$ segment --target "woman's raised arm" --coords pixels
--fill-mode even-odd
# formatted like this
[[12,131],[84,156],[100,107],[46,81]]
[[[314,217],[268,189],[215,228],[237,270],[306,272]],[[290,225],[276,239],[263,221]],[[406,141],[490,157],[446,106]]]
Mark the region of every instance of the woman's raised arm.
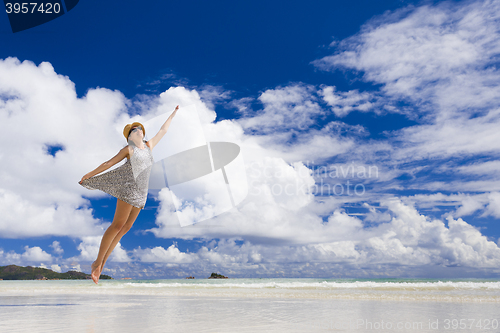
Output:
[[166,134],[172,120],[179,108],[179,105],[177,105],[173,112],[162,126],[158,132],[153,138],[148,141],[150,149],[153,149],[156,145],[163,137]]

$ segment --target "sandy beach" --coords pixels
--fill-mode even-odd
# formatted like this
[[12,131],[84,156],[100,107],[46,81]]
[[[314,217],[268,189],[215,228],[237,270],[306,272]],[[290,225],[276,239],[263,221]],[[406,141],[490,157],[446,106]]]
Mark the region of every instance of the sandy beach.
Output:
[[468,284],[408,283],[385,284],[381,282],[372,283],[350,282],[319,282],[306,279],[295,279],[291,282],[284,279],[235,279],[223,281],[194,281],[172,280],[140,281],[102,281],[97,287],[90,281],[0,281],[0,332],[264,332],[362,332],[366,331],[425,332],[450,331],[485,332],[495,332],[499,330],[500,296],[498,282],[468,282]]

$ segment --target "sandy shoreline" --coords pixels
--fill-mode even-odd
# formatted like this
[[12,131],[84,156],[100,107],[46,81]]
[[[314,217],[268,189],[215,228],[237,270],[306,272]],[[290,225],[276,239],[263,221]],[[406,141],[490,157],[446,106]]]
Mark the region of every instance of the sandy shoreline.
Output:
[[[491,329],[472,327],[466,332],[495,331],[493,320],[499,321],[500,303],[496,302],[441,301],[381,299],[318,298],[307,289],[290,290],[275,288],[246,288],[235,291],[236,287],[194,288],[162,287],[160,282],[156,288],[149,284],[127,284],[123,282],[108,282],[95,286],[86,282],[31,281],[25,283],[2,281],[0,285],[0,332],[7,332],[166,332],[362,332],[366,331],[435,332],[445,330],[447,323],[452,329],[453,320],[465,319],[467,324],[480,322],[483,327],[487,320]],[[346,289],[343,296],[353,295],[356,290]],[[381,290],[382,294],[390,294],[395,291]],[[361,288],[362,292],[375,292]],[[313,293],[322,292],[313,289]],[[473,297],[474,289],[469,296]]]

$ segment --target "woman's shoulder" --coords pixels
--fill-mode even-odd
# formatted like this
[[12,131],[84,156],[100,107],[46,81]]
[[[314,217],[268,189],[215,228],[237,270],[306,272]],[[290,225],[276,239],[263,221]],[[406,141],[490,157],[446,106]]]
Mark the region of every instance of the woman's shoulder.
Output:
[[134,151],[132,147],[130,145],[126,145],[128,146],[123,147],[120,152],[125,154],[127,158],[133,155]]

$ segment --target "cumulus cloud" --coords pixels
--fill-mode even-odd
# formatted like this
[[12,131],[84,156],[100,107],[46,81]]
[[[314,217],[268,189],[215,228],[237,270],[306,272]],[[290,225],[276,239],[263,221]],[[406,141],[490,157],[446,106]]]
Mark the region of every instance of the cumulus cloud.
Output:
[[[100,223],[92,217],[91,211],[85,208],[78,209],[87,202],[81,195],[85,192],[77,183],[81,176],[97,165],[97,160],[112,156],[112,151],[118,148],[113,121],[123,106],[123,94],[105,89],[90,90],[84,98],[78,99],[72,82],[66,77],[56,74],[50,64],[45,62],[37,66],[28,61],[22,63],[13,57],[0,61],[0,119],[9,125],[8,130],[1,133],[0,138],[3,142],[11,142],[12,138],[16,138],[16,144],[5,145],[0,157],[3,162],[0,168],[0,205],[5,216],[0,224],[0,236],[18,238],[27,236],[59,235],[96,234],[100,231]],[[111,144],[98,150],[92,149],[107,141]],[[54,145],[62,149],[53,155],[50,150]],[[96,128],[96,135],[89,135],[87,128]]]
[[21,259],[25,261],[34,262],[48,262],[52,261],[52,256],[44,251],[39,247],[35,247],[37,246],[31,248],[27,246],[25,246],[25,252],[21,255]]
[[[446,222],[428,217],[420,213],[412,206],[394,198],[380,204],[391,217],[370,228],[358,229],[343,235],[342,240],[337,240],[331,235],[319,243],[288,244],[241,241],[231,238],[210,241],[195,252],[180,252],[175,244],[166,249],[159,247],[133,250],[138,264],[165,264],[168,268],[163,274],[182,276],[188,274],[202,275],[214,268],[240,277],[250,273],[254,276],[387,276],[402,274],[409,276],[422,276],[424,267],[432,267],[436,271],[461,267],[480,267],[494,272],[500,261],[500,249],[494,242],[490,241],[475,228],[463,220],[448,217]],[[346,225],[353,221],[347,218],[341,219],[337,217],[326,222],[336,225],[339,231],[343,220]],[[151,267],[144,269],[151,274],[161,266]],[[338,211],[333,215],[342,215]]]
[[49,246],[54,250],[52,251],[58,255],[62,255],[64,252],[64,251],[60,245],[60,242],[56,241],[55,241]]
[[140,261],[145,262],[151,262],[174,263],[190,263],[196,260],[192,257],[196,257],[192,254],[184,253],[179,251],[175,244],[169,247],[165,250],[163,247],[159,246],[154,248],[146,249],[141,249],[140,247],[134,250],[133,253],[135,257],[139,258]]
[[254,163],[247,170],[247,176],[249,183],[249,195],[239,207],[206,222],[201,222],[193,227],[181,228],[176,225],[175,213],[173,203],[168,201],[167,193],[160,192],[160,205],[156,221],[158,227],[151,230],[157,237],[193,239],[198,237],[205,238],[239,238],[252,239],[256,242],[261,243],[280,242],[301,244],[324,241],[326,239],[339,239],[360,228],[362,223],[357,219],[340,212],[333,214],[329,219],[329,223],[324,224],[322,219],[308,206],[315,200],[311,189],[315,183],[310,170],[300,162],[289,165],[281,159],[273,158],[266,158],[262,161]]
[[61,267],[59,265],[55,264],[53,265],[51,265],[50,269],[56,272],[61,273],[62,271]]
[[50,204],[43,204],[34,202],[22,196],[19,190],[12,191],[0,189],[0,209],[4,212],[3,218],[0,222],[0,230],[2,237],[9,238],[35,237],[38,236],[51,235],[70,236],[77,237],[83,234],[99,234],[102,230],[97,221],[92,216],[91,210],[87,208],[79,209],[74,206],[54,203]]
[[[265,181],[261,181],[260,190],[254,198],[251,193],[248,202],[239,208],[240,214],[233,212],[217,218],[217,225],[201,225],[191,228],[176,228],[158,216],[159,228],[151,230],[159,237],[174,237],[191,239],[195,238],[244,239],[248,240],[244,248],[249,247],[254,250],[243,259],[239,257],[243,250],[233,243],[233,248],[222,255],[220,251],[227,246],[200,250],[203,258],[218,264],[231,261],[249,263],[255,261],[262,263],[267,261],[278,262],[282,264],[289,262],[347,262],[351,265],[399,264],[413,266],[417,265],[470,266],[477,264],[486,267],[493,267],[500,262],[500,250],[495,243],[491,242],[478,230],[460,218],[456,220],[448,215],[447,223],[421,214],[410,204],[405,204],[396,199],[386,200],[381,203],[382,210],[370,209],[371,217],[367,220],[376,222],[375,226],[368,227],[358,218],[345,214],[339,209],[335,209],[325,222],[317,217],[311,203],[313,199],[304,193],[300,202],[297,197],[282,197],[272,193],[271,187],[266,187]],[[457,206],[461,204],[455,213],[456,217],[467,215],[483,208],[484,197],[472,197],[465,195],[457,195],[452,199],[445,195],[432,198],[414,197],[413,200],[421,204],[426,200],[432,204],[440,200]],[[271,183],[275,181],[272,177],[273,170],[269,170],[266,179]],[[238,259],[229,254],[238,252]],[[280,181],[286,180],[286,176],[280,175]]]
[[[66,259],[67,262],[92,262],[96,259],[98,254],[102,236],[88,236],[86,237],[80,237],[81,241],[78,245],[77,248],[80,252],[79,256],[74,257]],[[126,250],[118,243],[113,252],[109,258],[109,261],[120,262],[129,262],[130,260]]]
[[135,121],[144,121],[160,114],[172,111],[177,104],[185,105],[196,104],[202,123],[211,123],[215,118],[216,114],[202,102],[198,93],[184,88],[171,88],[153,99],[146,99],[141,102],[141,114],[131,117],[127,112],[127,106],[132,103],[119,92],[102,88],[91,89],[81,99],[76,96],[74,84],[69,78],[56,73],[50,63],[44,62],[37,66],[29,61],[21,62],[15,58],[0,59],[0,120],[10,125],[0,133],[0,141],[11,142],[14,137],[16,144],[5,145],[0,155],[0,210],[4,212],[0,225],[0,237],[17,238],[51,235],[78,237],[94,236],[102,233],[104,224],[93,216],[93,212],[86,197],[95,198],[105,196],[101,191],[90,191],[77,184],[82,176],[113,156],[126,144],[122,134],[123,125]]
[[5,252],[2,250],[0,250],[0,261],[5,264],[30,265],[44,263],[51,263],[54,259],[52,256],[37,246],[32,247],[26,246],[24,248],[24,253],[17,253],[13,251]]

